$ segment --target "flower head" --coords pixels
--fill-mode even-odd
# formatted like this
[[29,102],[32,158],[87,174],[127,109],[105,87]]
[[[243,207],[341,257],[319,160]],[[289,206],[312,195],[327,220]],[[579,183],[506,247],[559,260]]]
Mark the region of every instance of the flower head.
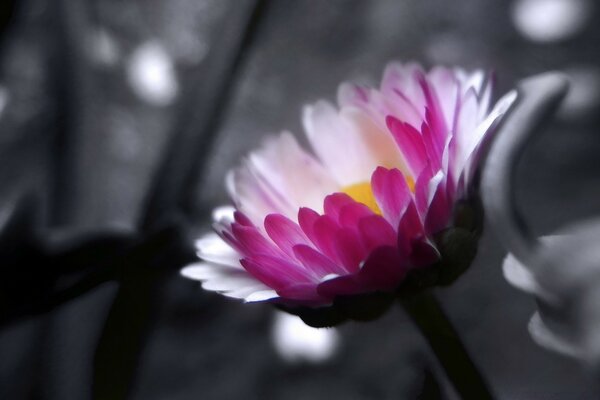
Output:
[[205,289],[248,301],[273,301],[289,310],[323,310],[341,300],[370,298],[372,294],[393,293],[418,271],[438,270],[435,280],[444,275],[444,260],[465,257],[467,265],[475,252],[462,247],[457,238],[473,240],[474,225],[463,207],[472,198],[474,177],[484,140],[516,97],[513,93],[506,95],[490,113],[491,86],[489,77],[481,71],[469,73],[459,69],[435,68],[426,73],[419,65],[392,63],[386,69],[379,89],[343,83],[338,92],[338,107],[326,101],[320,101],[303,109],[303,125],[313,153],[304,150],[289,132],[267,140],[260,149],[250,154],[227,178],[227,186],[236,209],[219,208],[215,214],[215,233],[206,235],[197,242],[198,255],[203,261],[183,269],[184,276],[202,281]]

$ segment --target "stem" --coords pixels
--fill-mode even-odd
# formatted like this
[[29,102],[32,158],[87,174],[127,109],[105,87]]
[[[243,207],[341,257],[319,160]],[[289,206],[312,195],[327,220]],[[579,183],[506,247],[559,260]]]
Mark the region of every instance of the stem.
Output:
[[432,293],[426,292],[400,300],[402,305],[427,341],[457,392],[463,400],[470,399],[479,400],[494,399],[486,382],[469,356],[456,331],[442,309],[436,297]]

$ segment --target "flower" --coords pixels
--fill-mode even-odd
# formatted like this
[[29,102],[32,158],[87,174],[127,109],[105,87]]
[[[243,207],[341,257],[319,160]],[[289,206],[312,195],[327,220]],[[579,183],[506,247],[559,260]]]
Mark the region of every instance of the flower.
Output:
[[510,252],[503,262],[503,272],[507,281],[520,290],[535,296],[538,308],[530,320],[528,327],[533,340],[542,347],[582,361],[596,373],[600,372],[600,310],[598,306],[600,299],[600,249],[597,244],[600,233],[600,219],[596,217],[582,221],[564,228],[555,234],[541,237],[535,249],[534,256],[523,262]]
[[600,219],[596,217],[568,225],[552,235],[537,238],[533,236],[525,218],[519,214],[514,194],[514,180],[517,166],[526,146],[555,113],[569,88],[568,80],[562,73],[548,72],[524,80],[518,84],[519,102],[505,119],[502,127],[491,149],[483,171],[482,184],[483,203],[492,227],[509,252],[503,263],[503,272],[507,281],[519,289],[536,297],[537,309],[529,323],[529,331],[535,342],[546,348],[584,361],[598,373],[600,369],[600,275],[598,238],[600,234]]
[[[292,134],[287,132],[268,140],[227,176],[227,187],[236,208],[218,208],[214,215],[214,232],[199,239],[196,248],[202,261],[181,270],[184,276],[202,281],[203,288],[250,302],[264,301],[276,303],[288,310],[302,311],[306,321],[311,310],[322,310],[348,299],[368,299],[373,294],[391,294],[420,271],[436,271],[434,282],[455,275],[445,261],[451,259],[462,271],[474,255],[475,219],[474,178],[484,140],[515,99],[515,93],[509,93],[490,111],[491,85],[489,77],[481,71],[469,73],[462,70],[437,67],[426,73],[418,64],[391,63],[386,69],[379,89],[345,83],[340,86],[338,94],[339,108],[323,100],[304,108],[303,125],[314,154],[303,149]],[[333,319],[349,317],[336,311]],[[419,285],[430,278],[421,277]]]

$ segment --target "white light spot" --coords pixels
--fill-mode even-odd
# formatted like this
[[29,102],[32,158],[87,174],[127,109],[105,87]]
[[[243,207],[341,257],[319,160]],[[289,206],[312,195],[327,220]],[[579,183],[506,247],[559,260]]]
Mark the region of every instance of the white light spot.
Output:
[[568,76],[570,85],[568,94],[563,102],[559,111],[561,117],[568,118],[576,118],[583,117],[587,114],[597,109],[600,105],[600,68],[594,67],[575,67],[564,71]]
[[331,358],[335,353],[339,344],[339,333],[333,328],[315,328],[307,326],[299,317],[278,311],[275,316],[274,324],[272,330],[272,342],[278,354],[286,361],[290,363],[308,362],[311,363],[321,363]]
[[591,3],[586,0],[518,0],[513,3],[512,12],[512,20],[519,32],[524,36],[533,41],[544,42],[549,42],[561,40],[571,37],[580,31],[588,20],[591,14]]
[[177,94],[178,90],[178,84],[176,78],[172,60],[161,45],[155,41],[150,41],[143,44],[135,50],[129,62],[127,70],[128,78],[130,84],[135,93],[141,98],[154,105],[161,106],[165,106],[171,103]]

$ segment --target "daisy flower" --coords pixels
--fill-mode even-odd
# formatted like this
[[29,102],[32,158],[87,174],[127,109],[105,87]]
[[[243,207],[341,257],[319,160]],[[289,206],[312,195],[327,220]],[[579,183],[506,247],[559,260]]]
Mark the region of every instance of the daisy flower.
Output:
[[418,64],[391,63],[386,68],[379,88],[344,83],[339,88],[337,106],[324,100],[304,107],[302,119],[311,152],[302,147],[290,132],[268,139],[226,176],[227,187],[234,206],[219,207],[214,213],[214,232],[201,237],[196,244],[200,261],[183,269],[183,276],[201,281],[204,289],[249,302],[272,302],[287,310],[335,310],[338,320],[353,316],[340,314],[335,306],[348,299],[363,299],[373,295],[393,295],[410,283],[416,288],[450,281],[468,265],[474,255],[479,216],[476,199],[476,174],[484,142],[517,96],[512,91],[491,108],[492,87],[490,77],[482,71],[468,72],[458,68],[436,67],[427,72]]

